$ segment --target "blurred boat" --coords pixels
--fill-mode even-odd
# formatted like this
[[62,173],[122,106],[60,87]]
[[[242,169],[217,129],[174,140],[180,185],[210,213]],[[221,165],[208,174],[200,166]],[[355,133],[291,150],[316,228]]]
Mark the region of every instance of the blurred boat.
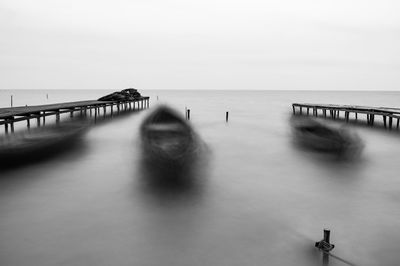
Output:
[[293,117],[291,121],[295,139],[297,143],[306,148],[312,150],[340,155],[350,155],[359,154],[363,147],[363,144],[358,135],[343,127],[337,128],[308,117]]
[[9,163],[17,163],[15,162],[23,163],[24,161],[35,160],[54,155],[56,153],[61,152],[66,150],[85,132],[88,127],[88,123],[80,121],[78,122],[66,122],[59,125],[41,127],[22,132],[18,132],[11,134],[5,135],[0,138],[0,160],[2,165]]
[[143,122],[141,126],[141,135],[143,147],[146,156],[155,161],[163,163],[185,164],[187,162],[191,160],[193,153],[196,149],[196,137],[192,128],[182,116],[168,106],[163,105],[157,107]]

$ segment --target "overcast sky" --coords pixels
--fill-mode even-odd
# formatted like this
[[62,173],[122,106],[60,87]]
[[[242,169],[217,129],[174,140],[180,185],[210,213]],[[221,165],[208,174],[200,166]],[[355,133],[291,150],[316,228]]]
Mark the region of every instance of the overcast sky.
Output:
[[0,89],[121,89],[134,86],[139,89],[287,89],[400,90],[400,0],[271,0],[116,0],[111,1],[95,0],[0,0]]

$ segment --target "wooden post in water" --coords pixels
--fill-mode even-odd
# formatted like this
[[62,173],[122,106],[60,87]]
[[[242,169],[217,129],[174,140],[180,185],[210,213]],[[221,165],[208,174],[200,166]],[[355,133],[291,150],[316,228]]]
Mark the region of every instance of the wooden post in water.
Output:
[[389,118],[389,127],[390,131],[392,128],[392,124],[393,120],[392,122],[393,119],[390,115]]
[[318,242],[315,243],[315,247],[316,247],[324,252],[323,261],[325,266],[326,264],[328,262],[329,256],[328,258],[329,252],[336,246],[330,243],[330,230],[328,229],[324,229],[324,235],[322,240]]
[[11,95],[11,107],[13,107],[13,95]]
[[387,128],[386,121],[386,117],[384,114],[383,117],[384,127]]
[[227,110],[226,115],[226,122],[228,122],[229,116],[229,112]]
[[10,122],[10,126],[12,134],[14,131],[14,117],[11,117]]
[[60,110],[57,110],[56,113],[56,123],[58,124],[60,121]]
[[30,129],[30,118],[28,114],[27,119],[27,128]]
[[187,112],[187,120],[190,120],[190,109],[188,109]]

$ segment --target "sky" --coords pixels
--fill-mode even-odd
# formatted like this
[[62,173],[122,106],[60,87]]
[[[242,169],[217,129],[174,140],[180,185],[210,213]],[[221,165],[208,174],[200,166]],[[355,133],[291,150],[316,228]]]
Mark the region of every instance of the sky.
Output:
[[400,90],[400,0],[200,0],[109,0],[0,0],[0,89],[120,89],[131,87],[142,89],[198,89],[271,90]]

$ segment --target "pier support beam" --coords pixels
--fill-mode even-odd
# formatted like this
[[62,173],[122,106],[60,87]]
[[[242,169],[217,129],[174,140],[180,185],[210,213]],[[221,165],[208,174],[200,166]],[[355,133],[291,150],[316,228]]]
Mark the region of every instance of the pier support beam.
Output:
[[386,120],[386,116],[384,114],[383,117],[384,127],[387,128]]
[[56,112],[56,123],[58,124],[60,121],[60,112],[58,109]]

